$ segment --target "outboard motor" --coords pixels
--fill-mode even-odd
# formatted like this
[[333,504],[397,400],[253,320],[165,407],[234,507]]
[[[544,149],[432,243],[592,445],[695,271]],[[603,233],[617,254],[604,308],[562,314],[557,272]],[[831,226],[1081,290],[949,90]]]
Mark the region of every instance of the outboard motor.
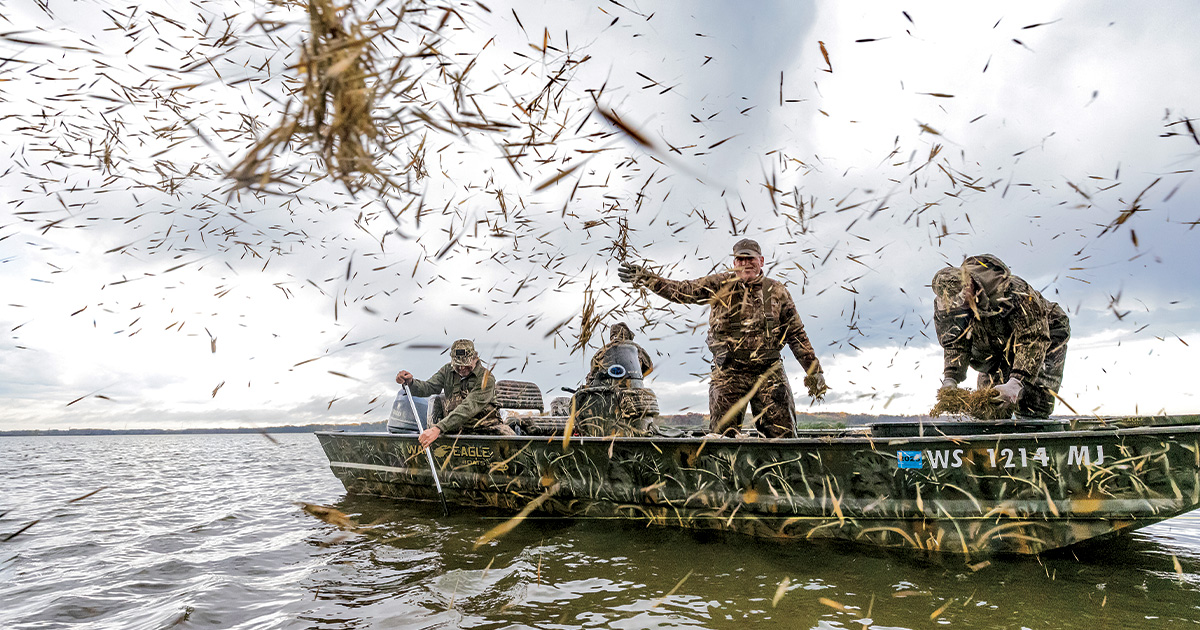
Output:
[[607,347],[589,374],[585,387],[575,391],[572,400],[572,411],[575,429],[581,436],[631,436],[648,435],[651,431],[650,422],[658,413],[657,399],[652,391],[644,387],[637,344],[622,341]]
[[638,346],[630,342],[621,342],[608,347],[599,358],[599,370],[594,370],[589,376],[587,387],[623,387],[640,388],[644,387],[638,351]]
[[[402,388],[397,394],[392,407],[391,414],[387,423],[387,430],[391,433],[419,433],[419,427],[412,411],[408,397]],[[427,419],[428,415],[429,399],[418,397],[412,397],[413,402],[423,424],[428,427]]]

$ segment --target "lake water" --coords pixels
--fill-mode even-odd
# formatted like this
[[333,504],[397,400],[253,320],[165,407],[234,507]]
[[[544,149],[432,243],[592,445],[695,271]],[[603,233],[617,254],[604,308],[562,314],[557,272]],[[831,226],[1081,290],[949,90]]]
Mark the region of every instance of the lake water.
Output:
[[[528,520],[504,537],[475,549],[472,543],[504,518],[459,510],[445,519],[437,506],[402,506],[386,500],[346,496],[313,435],[285,434],[268,438],[258,435],[117,436],[0,438],[0,629],[69,628],[158,629],[175,628],[741,628],[747,626],[801,628],[1078,628],[1083,629],[1200,627],[1200,511],[1154,526],[1109,547],[1036,559],[993,558],[987,566],[970,568],[960,559],[828,544],[769,543],[742,537],[658,529],[608,521]],[[345,531],[305,513],[296,502],[331,505],[361,523],[361,534]],[[3,540],[36,519],[37,523],[11,539]]]

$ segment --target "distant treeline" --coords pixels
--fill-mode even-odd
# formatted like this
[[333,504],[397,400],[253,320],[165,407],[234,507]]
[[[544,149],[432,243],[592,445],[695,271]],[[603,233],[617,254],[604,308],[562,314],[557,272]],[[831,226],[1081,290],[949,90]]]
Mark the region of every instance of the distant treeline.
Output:
[[[796,413],[796,428],[808,428],[826,426],[860,426],[873,423],[880,423],[906,421],[911,421],[928,416],[877,415],[861,414],[853,414],[841,412],[831,412],[827,413]],[[692,413],[674,415],[665,415],[661,417],[661,424],[685,427],[707,427],[708,414]]]
[[[244,434],[267,433],[310,433],[318,431],[379,432],[386,431],[386,421],[366,423],[346,424],[319,424],[261,427],[223,428],[200,428],[171,430],[163,429],[72,429],[0,431],[0,436],[69,436],[92,435],[164,435],[187,434]],[[862,414],[834,413],[797,413],[797,426],[839,425],[852,426],[874,423],[913,420],[916,416],[885,416]],[[661,423],[666,425],[704,427],[707,423],[707,414],[690,413],[661,416]]]
[[884,415],[856,414],[840,412],[833,412],[829,413],[797,413],[797,424],[814,423],[842,423],[848,426],[860,426],[875,423],[885,423],[890,422],[913,421],[919,419],[928,419],[928,416]]

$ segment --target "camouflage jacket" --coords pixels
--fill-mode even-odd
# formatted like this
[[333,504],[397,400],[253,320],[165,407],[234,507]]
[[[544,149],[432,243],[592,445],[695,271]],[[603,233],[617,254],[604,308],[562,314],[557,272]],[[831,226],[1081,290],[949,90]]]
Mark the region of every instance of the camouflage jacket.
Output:
[[448,363],[426,381],[414,379],[409,386],[413,396],[424,397],[444,393],[446,397],[446,416],[434,425],[441,429],[443,433],[453,433],[465,428],[499,422],[499,415],[495,400],[495,377],[479,363],[467,377],[459,377],[452,364]]
[[1008,276],[1006,285],[997,295],[991,296],[978,307],[979,317],[974,316],[969,306],[959,301],[935,309],[934,320],[936,334],[944,352],[944,376],[960,382],[965,379],[968,367],[990,374],[1015,375],[1025,383],[1036,383],[1041,373],[1053,335],[1069,336],[1069,320],[1059,304],[1048,301],[1018,276]]
[[780,282],[761,276],[749,282],[740,280],[734,272],[723,272],[693,280],[676,281],[652,275],[644,285],[658,295],[673,302],[688,304],[707,304],[710,308],[708,342],[715,367],[734,366],[766,366],[780,360],[783,346],[788,346],[807,372],[820,371],[820,365],[803,326],[790,293]]

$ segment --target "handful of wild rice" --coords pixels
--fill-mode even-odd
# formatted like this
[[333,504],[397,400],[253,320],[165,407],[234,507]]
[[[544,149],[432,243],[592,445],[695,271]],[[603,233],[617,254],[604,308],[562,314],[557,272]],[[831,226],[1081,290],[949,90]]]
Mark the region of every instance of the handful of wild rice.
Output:
[[817,374],[810,374],[805,376],[804,381],[804,385],[806,386],[809,396],[816,400],[822,400],[825,394],[829,389],[827,385],[821,384],[819,382],[819,378]]
[[1006,419],[1011,417],[1014,410],[1014,405],[1001,401],[996,400],[997,392],[995,388],[988,387],[980,390],[975,390],[955,388],[943,388],[938,391],[936,404],[928,414],[934,418],[945,414],[964,415],[974,419],[985,420]]

